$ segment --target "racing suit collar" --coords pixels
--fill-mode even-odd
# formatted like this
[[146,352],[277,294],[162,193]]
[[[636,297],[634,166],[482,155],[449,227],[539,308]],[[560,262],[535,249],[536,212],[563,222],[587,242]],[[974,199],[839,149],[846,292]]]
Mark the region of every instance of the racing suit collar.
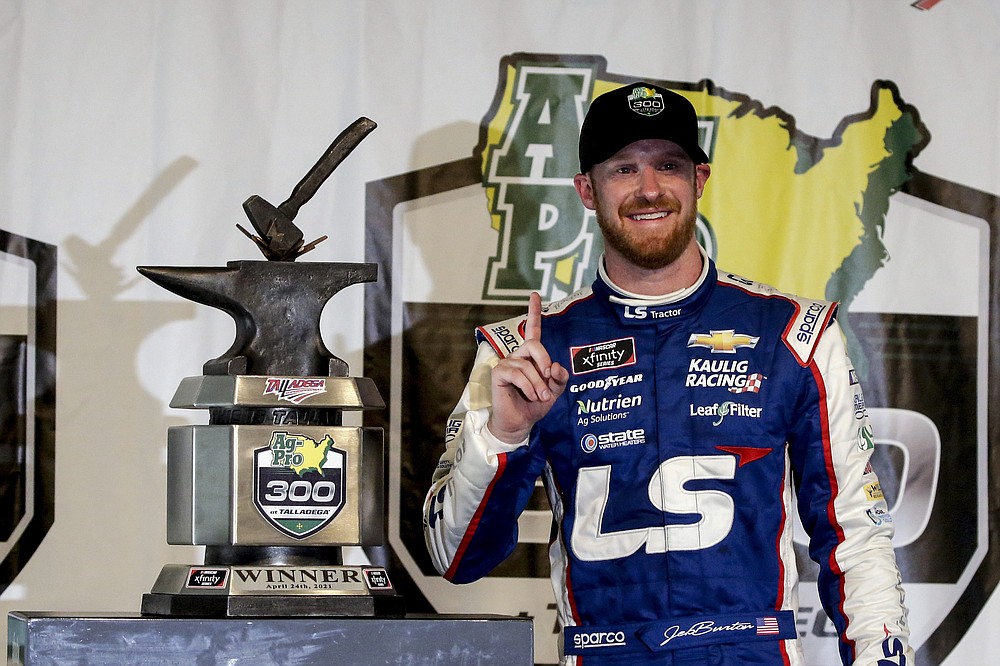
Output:
[[653,296],[643,295],[630,292],[614,284],[606,272],[603,254],[598,265],[598,276],[593,285],[595,294],[603,297],[622,323],[628,325],[662,322],[673,319],[684,318],[697,312],[707,296],[717,274],[717,268],[704,249],[699,247],[703,260],[702,271],[695,283],[688,287],[668,294]]

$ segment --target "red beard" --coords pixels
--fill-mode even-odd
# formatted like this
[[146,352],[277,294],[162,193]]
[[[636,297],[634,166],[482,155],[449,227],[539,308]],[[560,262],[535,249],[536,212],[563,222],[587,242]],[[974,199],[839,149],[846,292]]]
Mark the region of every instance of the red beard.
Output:
[[[609,223],[602,214],[599,202],[596,208],[596,217],[603,234],[605,243],[630,262],[643,269],[657,269],[669,265],[678,259],[688,246],[695,235],[697,211],[693,210],[677,219],[676,224],[667,229],[662,229],[655,233],[647,231],[639,225]],[[635,203],[623,204],[618,213],[620,219],[626,220],[629,215],[639,214],[654,209],[678,213],[681,209],[679,203],[672,199],[661,199],[641,206]]]

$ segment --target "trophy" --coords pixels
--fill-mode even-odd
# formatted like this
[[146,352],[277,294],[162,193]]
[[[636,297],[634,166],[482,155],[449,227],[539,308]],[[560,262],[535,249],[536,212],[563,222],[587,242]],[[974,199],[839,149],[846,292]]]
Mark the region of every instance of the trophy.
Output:
[[349,285],[377,280],[376,264],[294,262],[326,237],[307,243],[292,219],[345,157],[376,127],[373,121],[361,117],[340,134],[282,205],[275,207],[255,194],[242,205],[257,235],[237,225],[262,251],[266,261],[231,261],[224,267],[137,267],[142,275],[180,296],[227,312],[236,322],[236,339],[228,351],[203,365],[203,375],[183,378],[169,406],[209,411],[209,424],[170,427],[167,442],[167,540],[170,545],[205,545],[205,564],[164,566],[150,593],[142,595],[142,614],[213,617],[252,616],[399,616],[404,608],[383,567],[344,565],[342,547],[381,545],[384,528],[383,435],[381,428],[343,426],[343,411],[385,408],[371,379],[349,376],[348,364],[327,350],[320,335],[320,316],[329,299]]
[[294,261],[326,237],[307,244],[292,219],[338,165],[376,125],[362,117],[341,133],[280,207],[252,195],[243,206],[256,234],[236,226],[262,250],[266,261],[232,261],[221,267],[138,267],[140,273],[179,296],[226,311],[236,322],[236,339],[226,353],[204,363],[201,376],[183,378],[170,403],[171,407],[209,410],[208,424],[169,427],[167,439],[167,541],[172,544],[205,546],[204,563],[164,565],[150,592],[142,595],[141,616],[15,611],[8,614],[8,664],[23,666],[58,663],[258,663],[263,655],[285,655],[301,664],[368,663],[440,663],[443,658],[453,663],[533,664],[533,627],[531,618],[424,614],[409,616],[384,567],[345,565],[343,547],[382,545],[385,518],[383,429],[344,426],[344,411],[382,409],[385,405],[372,380],[350,376],[348,364],[325,348],[320,333],[320,317],[327,302],[345,286],[376,281],[376,265]]

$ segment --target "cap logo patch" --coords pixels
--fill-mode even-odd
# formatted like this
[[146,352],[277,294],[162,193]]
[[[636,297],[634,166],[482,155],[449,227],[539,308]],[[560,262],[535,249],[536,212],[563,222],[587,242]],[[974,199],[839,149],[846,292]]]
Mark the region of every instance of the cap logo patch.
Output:
[[651,88],[647,87],[634,87],[628,98],[628,102],[630,107],[633,111],[646,116],[654,116],[662,112],[665,108],[665,104],[662,95]]

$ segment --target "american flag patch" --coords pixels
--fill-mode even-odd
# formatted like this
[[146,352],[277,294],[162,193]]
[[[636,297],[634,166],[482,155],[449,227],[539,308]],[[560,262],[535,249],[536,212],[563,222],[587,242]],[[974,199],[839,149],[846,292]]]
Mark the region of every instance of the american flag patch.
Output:
[[757,635],[775,635],[779,633],[779,627],[777,618],[773,616],[767,616],[765,617],[758,617],[756,620],[757,629],[756,631]]
[[728,391],[735,393],[743,393],[747,392],[758,393],[761,387],[763,380],[767,378],[760,373],[754,373],[748,377],[746,382],[743,386],[737,387],[730,387]]

